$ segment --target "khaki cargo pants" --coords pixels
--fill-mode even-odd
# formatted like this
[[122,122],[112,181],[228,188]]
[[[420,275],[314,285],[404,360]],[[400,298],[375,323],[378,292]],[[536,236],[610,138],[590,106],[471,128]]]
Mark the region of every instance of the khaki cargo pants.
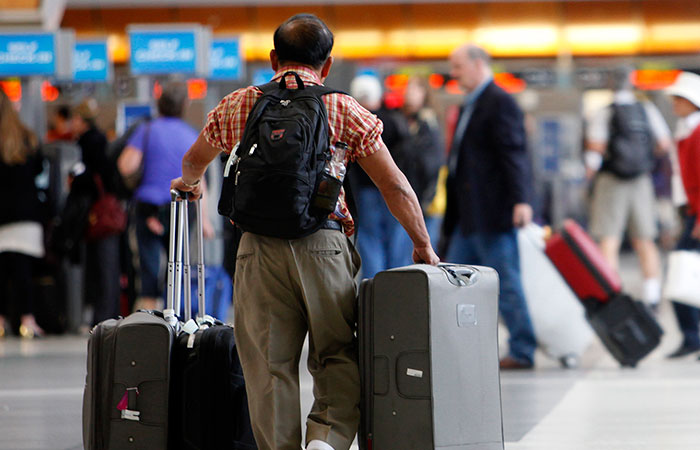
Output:
[[253,429],[259,450],[300,450],[301,424],[298,366],[305,337],[309,333],[308,368],[314,380],[314,403],[307,419],[306,443],[316,439],[327,442],[336,450],[348,450],[359,426],[359,374],[354,336],[356,317],[355,277],[360,265],[359,255],[343,232],[333,230],[320,230],[311,236],[295,240],[284,240],[244,232],[238,251],[235,278],[235,336],[246,383]]

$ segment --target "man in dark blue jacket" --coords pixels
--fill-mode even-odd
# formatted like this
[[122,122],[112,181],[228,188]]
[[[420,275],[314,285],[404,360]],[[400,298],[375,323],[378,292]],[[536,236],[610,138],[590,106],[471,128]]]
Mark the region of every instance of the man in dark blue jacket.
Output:
[[532,220],[532,209],[528,203],[531,180],[522,112],[512,97],[496,85],[489,65],[490,57],[484,50],[473,45],[466,45],[455,50],[450,57],[450,74],[468,94],[461,108],[450,152],[447,203],[443,232],[445,255],[450,262],[476,264],[493,267],[498,271],[501,283],[499,308],[510,334],[510,354],[501,360],[501,369],[533,368],[536,342],[521,283],[516,228],[526,225]]

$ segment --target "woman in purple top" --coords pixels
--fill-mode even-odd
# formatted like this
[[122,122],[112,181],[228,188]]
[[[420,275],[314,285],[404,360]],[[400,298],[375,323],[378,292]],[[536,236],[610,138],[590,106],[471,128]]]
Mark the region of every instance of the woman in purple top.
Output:
[[137,247],[132,249],[140,266],[136,268],[138,297],[137,308],[153,309],[162,307],[159,303],[163,293],[162,284],[159,279],[161,252],[168,248],[170,188],[170,180],[181,175],[181,162],[184,155],[197,138],[197,132],[182,119],[187,99],[187,86],[181,82],[172,82],[165,85],[157,104],[160,117],[143,124],[133,133],[118,160],[119,171],[124,176],[130,176],[137,172],[143,163],[143,177],[134,195],[134,205],[131,226],[135,231]]

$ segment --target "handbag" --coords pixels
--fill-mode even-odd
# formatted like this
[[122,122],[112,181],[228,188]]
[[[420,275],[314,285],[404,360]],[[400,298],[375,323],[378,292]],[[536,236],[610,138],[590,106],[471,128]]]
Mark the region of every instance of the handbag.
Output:
[[88,223],[86,231],[86,239],[90,241],[98,240],[110,236],[120,234],[126,229],[127,221],[127,215],[121,201],[113,194],[105,191],[101,178],[96,174],[94,178],[98,193],[98,198],[91,207],[88,216]]
[[700,252],[684,250],[670,252],[666,278],[663,290],[663,298],[696,307],[700,307]]

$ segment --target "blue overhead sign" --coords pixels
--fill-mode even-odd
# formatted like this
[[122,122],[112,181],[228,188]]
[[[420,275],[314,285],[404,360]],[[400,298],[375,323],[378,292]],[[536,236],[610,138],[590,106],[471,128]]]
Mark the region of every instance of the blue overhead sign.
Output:
[[240,39],[236,38],[230,38],[226,39],[214,39],[211,46],[210,61],[211,79],[228,80],[238,80],[242,78],[244,69],[240,43]]
[[122,134],[130,128],[134,124],[145,119],[150,119],[152,116],[152,107],[150,104],[136,103],[119,103],[117,111],[117,118],[116,129],[117,133]]
[[202,29],[193,27],[186,29],[165,29],[161,27],[150,29],[132,26],[129,30],[131,72],[136,75],[181,73],[186,74],[192,74],[201,73],[202,62],[206,59],[201,49],[202,43]]
[[0,34],[0,76],[22,76],[53,75],[56,70],[55,56],[56,52],[55,45],[55,37],[53,33],[18,33],[16,34]]
[[73,58],[74,81],[99,82],[108,81],[111,77],[111,72],[109,62],[107,45],[105,41],[99,42],[80,42],[75,44],[75,50]]

